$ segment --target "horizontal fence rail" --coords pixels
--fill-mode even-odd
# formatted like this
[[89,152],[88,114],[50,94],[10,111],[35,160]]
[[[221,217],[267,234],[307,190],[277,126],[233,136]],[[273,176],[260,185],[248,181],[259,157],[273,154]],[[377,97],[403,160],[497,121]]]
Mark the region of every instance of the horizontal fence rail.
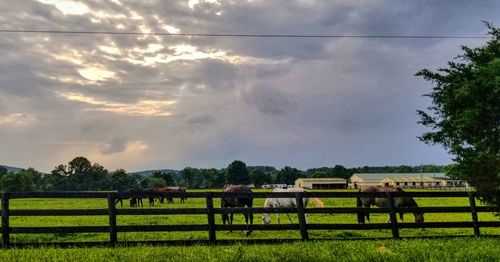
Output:
[[[204,231],[208,233],[208,241],[212,243],[217,242],[216,232],[230,230],[264,231],[273,230],[299,230],[302,240],[309,240],[309,230],[371,230],[384,229],[391,230],[393,238],[399,238],[399,229],[414,228],[472,228],[475,236],[480,236],[480,227],[500,227],[500,221],[478,221],[477,214],[481,212],[500,212],[499,207],[483,206],[476,206],[474,193],[466,192],[443,191],[439,192],[392,192],[388,193],[344,192],[278,192],[232,193],[220,192],[164,192],[160,193],[144,192],[129,192],[125,193],[111,192],[22,192],[2,193],[1,198],[1,224],[2,246],[6,248],[11,246],[10,234],[82,233],[108,233],[110,237],[108,244],[112,246],[118,243],[117,232],[177,232]],[[84,198],[107,199],[108,208],[96,209],[41,209],[36,210],[20,209],[10,209],[9,205],[10,199],[25,199],[27,198]],[[30,217],[43,216],[109,216],[109,226],[32,227],[11,227],[9,223],[12,216]],[[202,198],[206,199],[206,208],[135,208],[117,209],[115,205],[118,200],[133,198],[146,198],[149,197],[173,197]],[[271,225],[255,224],[249,225],[235,224],[227,225],[215,223],[214,215],[223,214],[259,214],[262,213],[293,213],[298,215],[298,224],[275,224]],[[208,224],[160,225],[117,225],[116,218],[121,215],[207,215]],[[307,224],[306,219],[306,214],[355,214],[368,213],[389,213],[390,223],[354,224]],[[347,198],[370,197],[387,198],[389,204],[387,208],[342,207],[306,208],[302,205],[305,197],[332,198]],[[212,199],[227,198],[270,198],[294,198],[297,204],[295,208],[214,208]],[[468,198],[471,206],[449,207],[434,207],[396,208],[393,201],[399,197],[441,198],[445,197]],[[438,222],[406,223],[398,222],[395,215],[401,212],[408,213],[418,212],[427,213],[471,213],[472,222]]]

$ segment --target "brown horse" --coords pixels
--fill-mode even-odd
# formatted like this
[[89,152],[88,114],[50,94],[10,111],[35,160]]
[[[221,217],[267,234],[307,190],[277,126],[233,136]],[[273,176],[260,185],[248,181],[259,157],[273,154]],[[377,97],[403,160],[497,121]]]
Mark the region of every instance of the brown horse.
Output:
[[[162,193],[174,192],[175,193],[186,193],[186,189],[181,187],[164,187],[162,188],[157,188],[153,189],[153,190],[155,194]],[[173,198],[169,196],[165,197],[160,195],[158,198],[160,202],[160,203],[164,203],[165,198],[167,201],[167,203],[173,203]],[[184,203],[187,198],[185,196],[181,196],[180,199],[180,203]]]
[[[243,197],[239,198],[227,197],[223,197],[221,200],[221,208],[229,208],[229,213],[222,213],[222,221],[224,225],[227,222],[230,226],[233,222],[233,214],[230,209],[232,207],[245,207],[252,208],[253,204],[253,197]],[[223,192],[252,193],[251,189],[244,185],[234,185],[228,184],[223,187]],[[244,214],[245,218],[245,222],[248,226],[250,220],[250,225],[253,224],[253,215],[251,211],[249,215],[246,211]],[[251,230],[247,230],[247,237],[251,232]]]
[[[357,207],[365,207],[369,208],[373,205],[386,208],[388,207],[388,199],[383,197],[379,198],[375,197],[371,197],[361,198],[357,197]],[[396,208],[418,208],[416,201],[411,197],[394,197],[394,203]],[[401,188],[394,188],[369,186],[369,187],[360,188],[359,192],[404,192]],[[370,222],[369,212],[358,212],[358,223],[365,224],[365,216],[369,223]],[[415,217],[415,222],[420,223],[424,222],[424,217],[422,212],[417,211],[413,213]],[[403,222],[403,214],[404,213],[400,212],[400,218]]]
[[136,207],[143,206],[142,201],[142,197],[139,196],[141,192],[141,190],[135,189],[130,188],[130,189],[121,190],[117,192],[118,194],[118,196],[115,201],[115,207],[119,202],[122,208],[123,206],[123,199],[127,199],[123,197],[119,195],[121,194],[129,194],[131,195],[130,200],[130,207]]

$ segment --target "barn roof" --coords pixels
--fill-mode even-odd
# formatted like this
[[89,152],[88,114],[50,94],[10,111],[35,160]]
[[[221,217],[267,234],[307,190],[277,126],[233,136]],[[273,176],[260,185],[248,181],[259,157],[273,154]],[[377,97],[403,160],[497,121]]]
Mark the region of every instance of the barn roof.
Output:
[[445,173],[354,173],[353,176],[357,176],[364,180],[382,180],[386,178],[408,177],[417,177],[420,179],[421,175],[423,177],[429,178],[440,177],[445,177]]
[[336,183],[344,183],[348,180],[341,178],[299,178],[295,181],[301,180],[300,181],[312,183],[310,182],[318,182],[323,183],[327,182]]
[[441,179],[437,179],[430,177],[419,177],[403,176],[401,177],[394,177],[386,178],[381,181],[386,182],[437,182],[442,181]]

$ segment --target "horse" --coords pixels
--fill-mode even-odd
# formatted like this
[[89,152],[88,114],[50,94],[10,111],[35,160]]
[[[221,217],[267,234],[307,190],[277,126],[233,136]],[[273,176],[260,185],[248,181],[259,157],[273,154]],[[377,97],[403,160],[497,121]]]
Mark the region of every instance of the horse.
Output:
[[[243,197],[239,198],[233,197],[222,197],[221,200],[221,208],[241,207],[245,207],[252,208],[253,204],[253,197]],[[238,185],[226,184],[223,188],[223,192],[252,193],[252,190],[248,187],[244,185]],[[222,221],[224,225],[226,222],[230,225],[234,224],[233,223],[233,214],[229,208],[229,213],[222,213]],[[244,214],[245,220],[247,227],[250,220],[250,225],[254,224],[253,223],[253,215],[251,211],[249,215],[246,211]],[[251,230],[247,230],[246,236],[250,236]]]
[[[365,197],[357,197],[357,207],[365,207],[369,208],[373,205],[386,208],[389,206],[387,198]],[[394,197],[394,203],[396,208],[418,208],[416,201],[411,197]],[[360,188],[359,192],[405,192],[399,188],[393,188],[385,187],[385,188],[373,186]],[[358,212],[358,223],[363,224],[365,223],[365,216],[370,223],[369,212]],[[424,223],[424,214],[418,210],[413,213],[415,217],[415,223]],[[403,222],[403,214],[404,213],[400,212],[400,218]],[[389,218],[388,222],[391,220]]]
[[144,193],[146,193],[149,203],[149,207],[154,206],[155,200],[155,193],[154,189],[150,188],[148,188],[141,191]]
[[136,207],[143,206],[142,199],[143,198],[137,195],[142,191],[140,190],[134,189],[130,188],[130,189],[121,190],[117,192],[118,194],[118,196],[115,201],[115,207],[119,201],[120,204],[122,208],[123,206],[123,200],[127,198],[121,197],[120,198],[120,194],[131,194],[130,201],[130,207]]
[[[165,187],[161,188],[157,188],[153,189],[153,190],[155,194],[162,193],[174,192],[175,193],[186,193],[186,189],[185,188],[177,187]],[[164,203],[165,198],[167,201],[167,203],[174,203],[173,200],[174,199],[170,196],[165,197],[161,195],[158,198],[160,202],[160,203]],[[180,199],[180,203],[184,203],[187,198],[185,196],[181,196]]]
[[[264,205],[265,208],[297,208],[296,198],[266,198]],[[308,198],[304,197],[303,200],[304,209],[306,207],[309,201],[316,207],[324,207],[323,203],[320,199],[316,198]],[[278,188],[274,188],[272,192],[308,192],[310,191],[302,188],[290,188],[286,189]],[[263,213],[262,218],[263,224],[271,224],[271,217],[269,213]],[[289,213],[285,213],[292,224],[294,223]],[[278,211],[277,218],[278,224],[280,224],[280,214]],[[306,213],[305,217],[306,219],[306,223],[308,223],[308,218]]]

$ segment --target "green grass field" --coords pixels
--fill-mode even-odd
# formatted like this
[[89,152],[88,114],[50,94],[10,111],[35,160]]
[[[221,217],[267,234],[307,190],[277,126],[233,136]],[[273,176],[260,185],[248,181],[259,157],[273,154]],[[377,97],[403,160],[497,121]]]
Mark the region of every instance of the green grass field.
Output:
[[[219,260],[253,260],[280,261],[294,260],[300,255],[302,261],[325,261],[337,258],[347,260],[413,260],[412,258],[419,260],[442,260],[434,256],[442,255],[452,260],[475,260],[479,258],[499,262],[500,246],[499,238],[462,238],[460,239],[423,239],[394,241],[352,240],[286,243],[277,245],[249,245],[174,247],[152,247],[82,248],[60,249],[55,248],[13,249],[0,251],[0,261],[19,260],[31,260],[41,255],[47,260],[81,260],[86,254],[92,260],[121,260],[125,259],[133,261],[174,259],[175,256],[182,256],[194,260],[214,261]],[[10,202],[10,209],[68,209],[107,208],[107,199],[15,199]],[[11,217],[10,223],[11,227],[62,226],[108,226],[108,216],[86,216],[64,217]],[[159,225],[182,224],[207,224],[207,215],[159,215],[129,216],[117,216],[117,225]],[[96,241],[109,241],[108,233],[85,233],[82,234],[11,234],[11,242],[26,243]],[[118,241],[169,240],[208,240],[208,232],[135,232],[133,233],[118,233]],[[390,230],[320,230],[308,232],[311,239],[347,239],[367,237],[391,237]],[[473,228],[460,228],[458,229],[403,229],[399,231],[402,237],[413,236],[473,236]],[[357,223],[356,214],[309,214],[310,223]],[[417,203],[421,206],[469,206],[468,198],[416,198]],[[300,238],[300,232],[296,231],[254,231],[248,239],[277,239]],[[443,214],[425,214],[425,222],[471,221],[471,213]],[[179,204],[177,198],[175,204],[162,204],[152,208],[172,208],[205,207],[205,199],[187,199],[186,204]],[[355,199],[323,199],[327,207],[355,207]],[[247,239],[244,231],[223,232],[217,231],[217,239]],[[479,213],[479,221],[498,221],[498,217],[490,213]],[[372,223],[384,223],[387,219],[387,214],[371,214]],[[500,228],[481,228],[481,235],[500,235]],[[243,214],[235,214],[235,224],[244,224]],[[262,207],[264,199],[254,199],[254,207]],[[414,222],[413,214],[405,214],[405,221]],[[261,215],[256,213],[254,223],[261,224]],[[282,215],[281,223],[290,223],[284,214]],[[222,224],[221,217],[217,214],[215,223]],[[415,256],[410,253],[413,249],[420,250]],[[214,206],[219,208],[220,202],[216,198]],[[272,213],[272,224],[276,223],[276,216]],[[124,208],[128,208],[128,201],[124,201]],[[145,199],[145,208],[149,208]],[[294,223],[298,222],[295,214]]]
[[214,261],[349,261],[490,261],[500,261],[500,240],[485,238],[456,238],[454,239],[389,240],[380,241],[366,240],[346,240],[299,242],[270,245],[261,244],[257,245],[236,244],[225,246],[160,246],[154,247],[148,246],[105,248],[36,248],[0,250],[0,261],[139,261],[201,261],[205,262]]

